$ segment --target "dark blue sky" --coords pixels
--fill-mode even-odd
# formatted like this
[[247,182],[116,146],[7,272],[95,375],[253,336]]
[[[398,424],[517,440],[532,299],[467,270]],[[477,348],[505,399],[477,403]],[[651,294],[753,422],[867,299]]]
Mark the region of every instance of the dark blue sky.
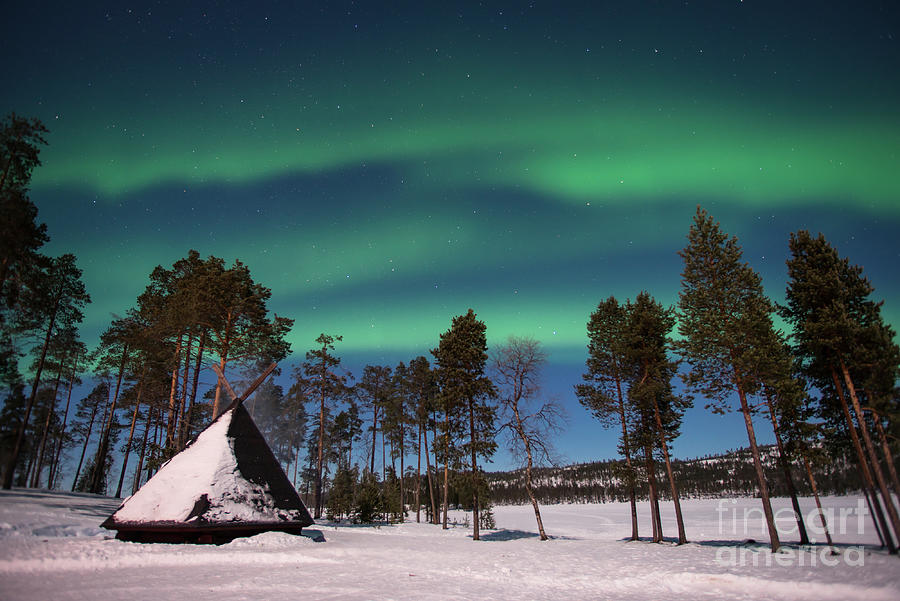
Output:
[[[568,406],[572,428],[558,446],[573,461],[614,455],[615,434],[602,434],[571,395],[584,361],[588,314],[609,294],[624,299],[646,289],[666,304],[676,302],[681,267],[678,256],[698,202],[737,236],[775,301],[783,297],[788,234],[802,228],[823,232],[842,254],[864,266],[891,323],[900,324],[900,284],[896,276],[900,214],[900,102],[896,7],[894,3],[717,2],[463,3],[446,4],[256,3],[17,4],[7,7],[3,27],[2,107],[42,119],[51,129],[31,193],[52,238],[48,253],[75,252],[93,300],[83,331],[88,341],[135,302],[155,264],[169,265],[192,249],[248,263],[256,280],[273,289],[272,309],[297,321],[291,339],[296,360],[322,331],[345,336],[340,349],[352,365],[407,360],[432,348],[453,317],[471,307],[486,321],[491,344],[512,334],[536,336],[550,353],[546,390]],[[701,408],[688,414],[675,454],[685,456],[740,446],[746,439],[740,419],[707,415]]]

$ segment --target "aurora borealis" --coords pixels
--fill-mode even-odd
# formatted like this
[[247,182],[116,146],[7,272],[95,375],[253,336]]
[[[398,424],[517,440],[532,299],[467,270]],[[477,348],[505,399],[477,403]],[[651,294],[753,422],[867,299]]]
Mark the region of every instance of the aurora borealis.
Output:
[[[471,307],[486,321],[492,343],[512,334],[533,335],[546,345],[551,362],[549,389],[570,405],[574,440],[596,430],[571,397],[585,354],[585,323],[592,308],[606,296],[633,297],[644,288],[668,304],[677,300],[681,248],[698,202],[737,236],[775,301],[783,299],[788,233],[803,228],[823,232],[844,256],[865,267],[891,324],[900,325],[900,242],[900,61],[897,7],[889,3],[717,2],[425,3],[201,3],[18,3],[5,9],[3,110],[40,118],[51,130],[30,193],[52,238],[47,253],[75,252],[92,299],[83,332],[90,345],[110,318],[131,306],[155,264],[169,265],[192,249],[248,263],[256,280],[273,289],[272,309],[297,321],[290,341],[298,358],[320,332],[344,335],[340,350],[364,362],[392,362],[428,352],[454,316]],[[723,441],[678,441],[679,456],[739,445]],[[573,460],[592,457],[585,441],[565,447]],[[715,421],[700,409],[694,424]]]

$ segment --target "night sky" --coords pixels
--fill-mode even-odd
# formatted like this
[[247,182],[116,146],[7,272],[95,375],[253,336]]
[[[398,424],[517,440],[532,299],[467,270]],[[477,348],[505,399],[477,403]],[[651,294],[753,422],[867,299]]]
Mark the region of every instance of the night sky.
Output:
[[[843,255],[864,266],[890,322],[900,326],[900,176],[900,18],[893,2],[712,2],[352,3],[12,3],[3,10],[0,109],[40,118],[51,130],[30,192],[52,239],[45,253],[75,252],[92,300],[82,332],[90,345],[112,317],[133,305],[155,264],[169,266],[192,249],[248,264],[255,279],[273,290],[271,309],[297,321],[290,337],[296,361],[321,332],[344,335],[337,349],[357,374],[362,364],[405,361],[434,347],[453,316],[473,308],[488,325],[489,344],[515,334],[539,338],[551,355],[545,387],[568,407],[572,425],[559,450],[571,461],[615,455],[615,433],[602,434],[570,392],[583,370],[588,314],[606,296],[631,297],[645,289],[667,304],[676,302],[684,242],[696,205],[701,203],[741,244],[774,300],[784,299],[788,234],[802,228],[824,233]],[[747,444],[740,418],[706,415],[701,404],[687,416],[675,455],[690,456]]]

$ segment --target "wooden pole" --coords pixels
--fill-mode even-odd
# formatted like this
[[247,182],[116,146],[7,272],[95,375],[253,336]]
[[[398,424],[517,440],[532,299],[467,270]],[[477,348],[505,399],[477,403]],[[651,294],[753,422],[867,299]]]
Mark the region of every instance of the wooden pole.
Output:
[[243,393],[239,396],[237,396],[218,364],[212,364],[212,368],[216,373],[220,381],[232,399],[232,403],[221,413],[223,413],[236,407],[248,398],[265,380],[272,372],[277,367],[277,363],[273,363],[265,369],[261,375],[257,377]]

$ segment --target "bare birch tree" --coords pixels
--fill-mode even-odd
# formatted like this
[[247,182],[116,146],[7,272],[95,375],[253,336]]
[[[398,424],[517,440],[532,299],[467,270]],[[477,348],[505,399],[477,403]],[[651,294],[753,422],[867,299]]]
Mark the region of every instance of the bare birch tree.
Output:
[[541,517],[539,505],[534,492],[532,473],[535,463],[551,462],[552,447],[551,438],[562,430],[564,415],[560,406],[552,400],[541,402],[540,373],[546,361],[546,355],[541,348],[540,342],[532,338],[511,336],[505,344],[495,349],[492,355],[493,380],[499,391],[499,403],[501,411],[501,430],[509,433],[508,441],[512,454],[524,464],[524,477],[525,487],[533,507],[541,541],[548,540]]

